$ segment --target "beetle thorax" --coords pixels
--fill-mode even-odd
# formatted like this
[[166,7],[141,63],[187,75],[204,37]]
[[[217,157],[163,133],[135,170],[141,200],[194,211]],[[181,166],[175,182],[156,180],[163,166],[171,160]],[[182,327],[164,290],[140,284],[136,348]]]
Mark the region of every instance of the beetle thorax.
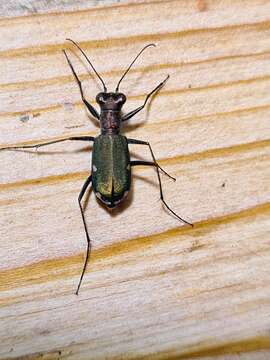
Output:
[[102,110],[100,116],[100,122],[101,130],[102,134],[109,134],[107,133],[115,134],[119,134],[121,122],[120,111],[108,110]]

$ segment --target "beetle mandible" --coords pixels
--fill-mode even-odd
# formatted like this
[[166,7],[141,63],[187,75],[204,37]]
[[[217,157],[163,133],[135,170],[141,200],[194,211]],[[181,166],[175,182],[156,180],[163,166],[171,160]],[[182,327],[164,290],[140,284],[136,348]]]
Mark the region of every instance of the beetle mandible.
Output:
[[[80,90],[81,98],[86,107],[92,116],[100,122],[101,133],[98,137],[86,136],[74,136],[64,139],[57,140],[39,144],[11,147],[5,147],[0,150],[13,149],[38,148],[47,145],[69,140],[76,140],[80,141],[93,142],[92,165],[92,169],[91,173],[86,180],[79,194],[78,201],[82,218],[87,241],[87,252],[83,268],[77,288],[76,295],[78,294],[86,268],[91,249],[91,243],[81,202],[84,195],[88,187],[92,184],[93,190],[97,198],[109,208],[111,209],[118,205],[127,195],[131,186],[131,168],[138,165],[151,166],[155,167],[159,184],[160,198],[165,207],[175,216],[181,221],[193,227],[193,225],[182,218],[171,209],[164,199],[161,180],[159,170],[169,177],[176,180],[159,166],[155,158],[153,151],[149,142],[128,138],[121,134],[121,124],[130,119],[145,107],[149,98],[156,92],[161,89],[169,78],[169,75],[150,92],[146,97],[143,104],[137,108],[124,115],[121,114],[122,107],[126,101],[126,96],[119,91],[120,84],[134,63],[144,50],[156,44],[148,44],[141,50],[131,63],[123,74],[118,83],[114,92],[108,92],[104,82],[85,53],[76,42],[70,39],[65,39],[71,42],[77,47],[101,82],[104,90],[96,95],[96,101],[100,107],[100,113],[85,99],[81,83],[65,50],[63,52]],[[135,144],[148,146],[153,161],[130,161],[129,144]]]

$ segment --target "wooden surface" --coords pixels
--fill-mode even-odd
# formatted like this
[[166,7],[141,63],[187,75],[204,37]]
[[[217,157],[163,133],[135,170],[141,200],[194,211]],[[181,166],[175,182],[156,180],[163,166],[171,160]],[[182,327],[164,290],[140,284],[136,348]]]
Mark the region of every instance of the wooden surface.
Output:
[[[128,96],[125,112],[141,104],[146,94],[169,73],[170,79],[164,88],[153,99],[145,111],[129,122],[124,131],[127,136],[150,141],[161,166],[178,179],[176,184],[163,176],[164,191],[167,201],[183,217],[196,225],[192,229],[180,223],[161,207],[154,170],[141,167],[134,169],[133,189],[128,201],[112,214],[99,205],[92,194],[86,204],[86,216],[93,247],[91,259],[79,296],[74,295],[84,260],[86,243],[77,201],[78,193],[89,171],[90,148],[84,144],[68,142],[32,151],[1,151],[0,156],[0,268],[0,359],[7,359],[244,359],[267,360],[270,356],[269,250],[270,230],[270,185],[270,2],[261,0],[235,0],[124,1],[116,5],[109,1],[95,7],[95,1],[64,2],[61,6],[55,2],[27,2],[28,7],[36,3],[36,12],[27,12],[20,1],[9,2],[9,7],[0,6],[4,17],[0,21],[0,146],[31,144],[78,135],[98,135],[98,126],[87,114],[81,102],[79,92],[61,51],[68,48],[74,65],[82,80],[86,95],[93,104],[100,87],[96,78],[88,73],[82,58],[64,39],[68,37],[80,42],[111,90],[136,53],[150,41],[159,45],[146,51],[120,87]],[[134,145],[131,150],[134,157],[151,159],[146,149]]]

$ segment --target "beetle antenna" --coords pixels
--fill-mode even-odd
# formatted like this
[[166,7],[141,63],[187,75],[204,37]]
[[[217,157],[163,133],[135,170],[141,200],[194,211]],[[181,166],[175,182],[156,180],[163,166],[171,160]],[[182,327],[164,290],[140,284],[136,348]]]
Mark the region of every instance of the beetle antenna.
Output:
[[107,92],[107,89],[103,80],[96,70],[91,62],[88,58],[86,54],[85,53],[76,42],[71,39],[67,38],[66,40],[71,42],[78,48],[85,58],[90,65],[93,70],[102,83],[104,90],[104,92]]
[[118,92],[120,84],[123,79],[129,71],[132,66],[140,55],[141,55],[143,51],[147,49],[147,48],[152,46],[156,47],[156,45],[152,43],[147,45],[138,53],[138,54],[135,58],[131,63],[120,79],[117,85],[115,92]]

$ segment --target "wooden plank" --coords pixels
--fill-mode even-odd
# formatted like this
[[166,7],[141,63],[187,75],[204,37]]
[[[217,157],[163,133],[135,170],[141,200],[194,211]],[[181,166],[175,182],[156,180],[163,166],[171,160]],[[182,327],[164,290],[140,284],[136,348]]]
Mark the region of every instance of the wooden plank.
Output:
[[[0,17],[10,17],[49,13],[55,12],[59,12],[59,1],[55,0],[50,0],[49,2],[44,0],[34,0],[36,1],[28,0],[12,0],[14,1],[2,2],[0,4]],[[124,0],[76,0],[76,3],[72,0],[61,0],[61,12],[76,11],[87,9],[91,7],[98,6],[102,6],[102,7],[114,4],[124,3],[128,1]]]
[[[0,265],[0,359],[240,359],[268,360],[270,351],[269,326],[269,299],[270,167],[270,45],[270,4],[262,0],[138,1],[105,2],[105,6],[94,1],[66,2],[15,2],[0,5],[0,60],[0,146],[32,144],[75,135],[98,134],[98,125],[89,117],[81,103],[78,89],[60,49],[68,49],[75,67],[82,80],[87,98],[93,103],[101,85],[89,71],[79,55],[64,38],[70,37],[82,44],[111,90],[132,58],[146,43],[155,42],[159,47],[147,50],[120,87],[128,96],[125,112],[141,104],[146,94],[169,73],[171,78],[166,85],[153,99],[145,111],[132,120],[123,130],[127,136],[150,141],[161,165],[178,180],[176,184],[163,176],[165,196],[170,205],[183,217],[195,224],[193,229],[182,225],[161,207],[155,171],[143,167],[135,168],[131,196],[113,214],[100,206],[91,194],[86,203],[86,216],[93,247],[91,260],[78,298],[74,294],[85,256],[85,238],[77,202],[78,193],[89,171],[91,148],[85,144],[69,143],[56,144],[36,151],[0,151],[0,251],[2,258]],[[132,146],[132,157],[150,159],[148,149]]]

